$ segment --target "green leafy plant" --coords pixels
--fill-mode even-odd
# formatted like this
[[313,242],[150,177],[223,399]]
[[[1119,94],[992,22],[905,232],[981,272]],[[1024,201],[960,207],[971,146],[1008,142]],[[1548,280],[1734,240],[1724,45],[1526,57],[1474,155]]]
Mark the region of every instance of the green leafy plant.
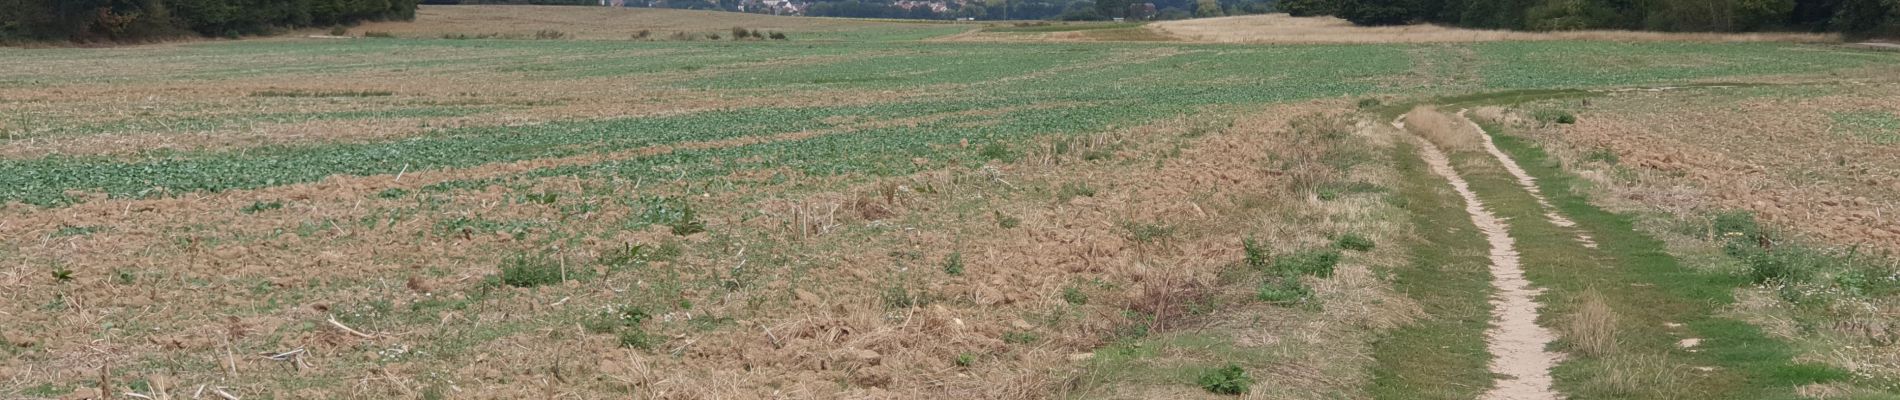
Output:
[[1301,303],[1312,296],[1311,288],[1307,286],[1296,276],[1286,276],[1284,277],[1273,277],[1264,282],[1258,290],[1255,297],[1261,301],[1278,305],[1291,305]]
[[55,266],[50,272],[53,279],[58,282],[63,283],[69,282],[74,280],[74,271],[69,268],[62,266]]
[[946,274],[953,276],[960,276],[965,272],[963,260],[960,253],[952,253],[946,257],[943,263],[943,269]]
[[1238,395],[1248,392],[1252,381],[1244,369],[1237,365],[1231,364],[1224,367],[1205,372],[1197,379],[1197,383],[1205,390],[1212,393],[1226,395]]
[[1243,240],[1244,263],[1250,268],[1263,271],[1267,270],[1271,257],[1271,250],[1253,238],[1250,237]]

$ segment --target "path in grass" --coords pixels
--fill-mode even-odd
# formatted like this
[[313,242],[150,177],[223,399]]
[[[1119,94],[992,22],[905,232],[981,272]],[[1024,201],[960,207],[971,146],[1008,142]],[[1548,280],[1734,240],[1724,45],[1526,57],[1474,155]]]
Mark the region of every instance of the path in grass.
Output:
[[[1540,306],[1535,298],[1542,290],[1533,287],[1520,267],[1518,254],[1506,223],[1488,210],[1468,184],[1451,165],[1449,157],[1429,141],[1421,138],[1418,142],[1419,153],[1433,173],[1446,180],[1465,203],[1465,211],[1489,244],[1491,283],[1496,294],[1491,301],[1492,326],[1486,330],[1487,350],[1492,356],[1488,369],[1499,377],[1481,399],[1553,399],[1557,397],[1552,388],[1551,372],[1559,357],[1545,349],[1554,338],[1551,332],[1536,322]],[[1404,131],[1403,120],[1392,123],[1396,127]]]
[[[1413,140],[1418,152],[1397,160],[1410,181],[1399,199],[1411,213],[1421,240],[1414,244],[1413,268],[1397,271],[1395,285],[1425,306],[1431,316],[1414,326],[1398,330],[1379,344],[1374,395],[1380,398],[1468,399],[1473,398],[1764,399],[1793,398],[1799,387],[1854,379],[1836,367],[1794,360],[1790,346],[1722,313],[1734,300],[1730,293],[1749,279],[1731,272],[1687,268],[1670,255],[1662,243],[1634,229],[1631,218],[1592,206],[1557,161],[1526,141],[1509,134],[1511,128],[1468,119],[1461,112],[1439,131],[1418,131],[1434,125],[1415,120],[1412,129],[1431,139]],[[1601,318],[1585,318],[1593,303],[1598,311]],[[1593,333],[1607,340],[1583,342]]]

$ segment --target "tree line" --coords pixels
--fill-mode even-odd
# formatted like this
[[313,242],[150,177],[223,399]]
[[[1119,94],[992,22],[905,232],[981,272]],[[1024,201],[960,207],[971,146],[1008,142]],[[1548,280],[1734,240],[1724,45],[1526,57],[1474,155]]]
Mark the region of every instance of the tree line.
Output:
[[65,41],[86,42],[113,41],[117,42],[140,41],[194,35],[234,37],[244,35],[271,33],[283,29],[317,26],[346,25],[368,20],[409,20],[414,18],[418,0],[0,0],[0,41]]
[[1360,25],[1394,25],[1425,22],[1472,28],[1527,30],[1619,29],[1688,32],[1731,32],[1778,31],[1839,32],[1858,37],[1900,35],[1900,0],[1282,0],[1277,6],[1293,16],[1334,15]]

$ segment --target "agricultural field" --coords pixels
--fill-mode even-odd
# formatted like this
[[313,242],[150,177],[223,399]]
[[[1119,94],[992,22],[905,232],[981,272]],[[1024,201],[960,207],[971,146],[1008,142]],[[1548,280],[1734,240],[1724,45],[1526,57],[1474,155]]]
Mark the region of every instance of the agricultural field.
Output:
[[[1314,44],[1223,43],[1155,24],[936,24],[671,11],[546,7],[424,6],[417,19],[281,37],[104,48],[0,48],[0,398],[1232,398],[1890,398],[1900,392],[1900,286],[1892,253],[1900,247],[1893,200],[1900,192],[1900,55],[1815,40],[1556,38]],[[739,29],[783,33],[788,38],[732,40]]]

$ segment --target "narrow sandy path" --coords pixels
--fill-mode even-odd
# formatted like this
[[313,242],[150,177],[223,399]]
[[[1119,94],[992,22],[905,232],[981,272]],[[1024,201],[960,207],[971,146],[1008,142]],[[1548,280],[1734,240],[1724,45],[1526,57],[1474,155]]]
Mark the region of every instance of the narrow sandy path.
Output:
[[[1554,334],[1536,323],[1540,305],[1534,299],[1542,289],[1532,288],[1520,267],[1518,254],[1505,222],[1487,210],[1470,186],[1450,164],[1449,158],[1429,141],[1419,138],[1420,154],[1433,173],[1447,180],[1464,201],[1473,223],[1485,236],[1489,244],[1491,283],[1496,292],[1491,301],[1492,326],[1486,331],[1487,350],[1492,356],[1490,372],[1503,376],[1496,381],[1494,387],[1482,395],[1481,399],[1558,399],[1558,395],[1552,388],[1550,371],[1561,357],[1545,349],[1554,339]],[[1404,131],[1402,119],[1391,124]]]
[[[1485,148],[1516,180],[1519,186],[1530,194],[1544,211],[1544,215],[1549,222],[1560,227],[1569,228],[1574,228],[1577,223],[1559,214],[1556,209],[1545,197],[1536,184],[1536,180],[1532,177],[1511,157],[1497,147],[1491,135],[1485,133],[1483,128],[1467,117],[1467,110],[1462,109],[1455,114],[1456,119],[1464,123],[1473,133],[1480,137]],[[1596,248],[1597,244],[1586,234],[1579,230],[1576,235],[1577,241],[1587,248]]]

